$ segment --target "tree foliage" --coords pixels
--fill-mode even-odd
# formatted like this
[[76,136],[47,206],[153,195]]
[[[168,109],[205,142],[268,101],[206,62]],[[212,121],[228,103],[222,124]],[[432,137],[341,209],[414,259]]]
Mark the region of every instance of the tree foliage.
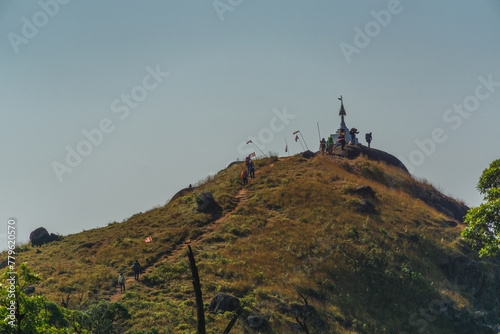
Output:
[[465,222],[469,225],[462,233],[463,238],[469,242],[474,249],[478,249],[480,256],[495,256],[500,254],[500,163],[500,159],[492,162],[488,168],[484,170],[479,180],[477,188],[484,197],[485,202],[478,206],[469,210],[465,218]]
[[40,282],[40,278],[35,274],[24,263],[19,266],[17,271],[13,273],[8,267],[0,277],[0,320],[0,333],[21,333],[25,334],[38,333],[92,333],[101,334],[116,333],[120,330],[118,326],[121,320],[131,318],[128,311],[121,303],[110,303],[106,301],[102,301],[97,304],[92,305],[84,312],[77,310],[70,310],[47,300],[43,296],[33,293],[28,293],[29,287]]

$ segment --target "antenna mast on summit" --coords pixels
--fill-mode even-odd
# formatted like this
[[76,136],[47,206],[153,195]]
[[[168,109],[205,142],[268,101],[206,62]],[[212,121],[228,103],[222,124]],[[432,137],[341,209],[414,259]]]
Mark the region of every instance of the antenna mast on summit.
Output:
[[341,106],[339,112],[339,116],[341,116],[341,123],[344,123],[344,116],[346,116],[345,107],[344,109],[343,101],[343,97],[342,94],[340,98],[338,98],[341,102]]

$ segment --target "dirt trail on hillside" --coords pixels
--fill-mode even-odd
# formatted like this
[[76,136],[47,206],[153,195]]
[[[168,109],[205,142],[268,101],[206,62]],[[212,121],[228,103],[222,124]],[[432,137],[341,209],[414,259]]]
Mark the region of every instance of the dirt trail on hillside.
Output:
[[[242,188],[236,196],[237,203],[236,207],[217,220],[204,226],[201,228],[202,234],[192,239],[184,240],[184,242],[175,246],[171,253],[158,260],[158,262],[166,262],[167,260],[171,262],[175,261],[180,255],[182,255],[189,245],[193,247],[205,239],[212,233],[217,231],[223,223],[229,220],[230,216],[249,200],[249,192],[247,188]],[[116,302],[121,299],[122,293],[119,292],[119,285],[116,292],[110,296],[110,302]],[[126,290],[132,282],[137,282],[133,275],[128,277],[127,275],[125,284]],[[153,269],[153,265],[143,271],[142,275],[150,273]],[[258,175],[258,171],[255,172],[256,176]],[[250,183],[253,180],[249,180]]]

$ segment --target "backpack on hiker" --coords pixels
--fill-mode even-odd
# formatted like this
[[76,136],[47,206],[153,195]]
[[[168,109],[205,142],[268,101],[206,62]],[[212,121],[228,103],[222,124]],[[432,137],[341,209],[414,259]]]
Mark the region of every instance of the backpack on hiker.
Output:
[[241,173],[241,178],[243,179],[247,177],[247,171],[243,170]]

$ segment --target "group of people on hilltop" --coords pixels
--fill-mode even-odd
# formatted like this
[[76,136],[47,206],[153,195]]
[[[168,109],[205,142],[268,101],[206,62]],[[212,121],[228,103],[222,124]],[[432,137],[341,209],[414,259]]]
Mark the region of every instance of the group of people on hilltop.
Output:
[[[334,144],[333,139],[330,135],[326,141],[324,137],[320,142],[320,150],[322,155],[326,153],[332,156],[333,152],[333,148]],[[345,151],[346,139],[346,133],[344,129],[340,129],[339,135],[337,141],[341,145],[341,149]],[[360,132],[356,128],[352,128],[349,132],[350,136],[351,136],[351,140],[349,144],[356,144],[356,135]],[[372,132],[365,134],[365,139],[368,144],[369,149],[370,148],[370,144],[372,140]]]
[[245,162],[246,169],[241,172],[240,177],[241,177],[243,186],[246,186],[244,185],[248,184],[248,178],[254,179],[255,177],[255,168],[254,163],[251,158],[251,156],[247,156],[249,157],[246,157]]
[[[139,275],[142,274],[142,268],[139,263],[137,259],[136,259],[133,264],[132,266],[132,270],[134,273],[134,279],[138,281],[139,281]],[[120,273],[118,281],[120,288],[120,293],[124,293],[125,291],[125,284],[126,280],[124,274],[122,273],[124,272]]]

